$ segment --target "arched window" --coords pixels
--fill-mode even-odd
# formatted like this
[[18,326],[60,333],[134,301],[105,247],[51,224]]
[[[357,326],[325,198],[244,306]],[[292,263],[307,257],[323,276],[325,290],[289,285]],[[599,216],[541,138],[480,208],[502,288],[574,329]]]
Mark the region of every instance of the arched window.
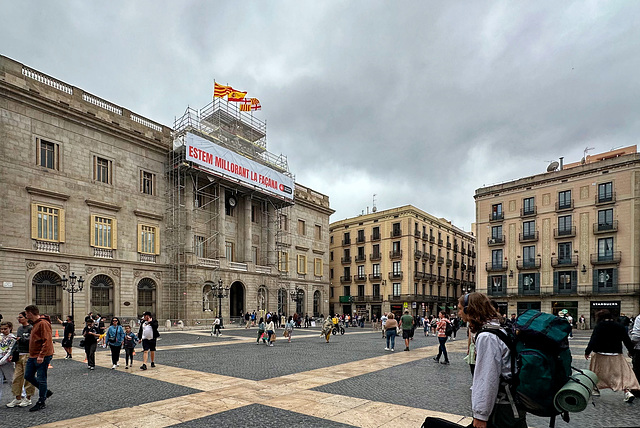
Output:
[[314,292],[313,301],[313,315],[314,317],[318,317],[320,316],[321,298],[321,293],[318,289]]
[[34,290],[33,294],[34,298],[33,303],[38,307],[41,314],[48,314],[53,320],[57,317],[64,318],[62,311],[62,296],[61,279],[59,275],[51,271],[41,271],[36,274],[31,282]]
[[108,275],[96,275],[91,281],[91,311],[96,314],[99,314],[104,317],[110,317],[114,315],[113,304],[113,296],[114,282]]
[[267,310],[267,292],[266,287],[262,286],[258,289],[257,298],[257,310],[258,312]]
[[203,288],[203,292],[202,290],[203,296],[202,298],[203,302],[203,312],[211,312],[216,307],[215,300],[213,294],[212,288],[212,284],[206,282]]
[[296,307],[296,313],[301,314],[299,315],[304,315],[305,307],[305,298],[306,296],[304,291],[300,289],[299,289],[297,294]]
[[144,312],[151,312],[154,317],[156,316],[156,285],[155,281],[149,278],[143,278],[138,282],[137,291],[138,295],[137,302],[137,316],[140,318]]

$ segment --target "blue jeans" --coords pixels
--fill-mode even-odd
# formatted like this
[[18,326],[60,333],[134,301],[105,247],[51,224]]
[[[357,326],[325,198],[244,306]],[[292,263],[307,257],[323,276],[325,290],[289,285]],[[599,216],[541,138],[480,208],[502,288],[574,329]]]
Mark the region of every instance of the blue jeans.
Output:
[[39,392],[39,397],[38,401],[44,403],[46,399],[47,390],[47,370],[53,355],[44,357],[42,364],[38,364],[36,358],[28,358],[25,370],[24,379],[37,388]]
[[386,340],[387,348],[394,349],[395,345],[395,340],[397,333],[396,329],[394,328],[395,329],[390,329],[386,331]]
[[447,342],[447,337],[438,337],[439,343],[439,352],[436,358],[438,361],[443,353],[445,361],[449,361],[447,351],[445,346],[446,340]]

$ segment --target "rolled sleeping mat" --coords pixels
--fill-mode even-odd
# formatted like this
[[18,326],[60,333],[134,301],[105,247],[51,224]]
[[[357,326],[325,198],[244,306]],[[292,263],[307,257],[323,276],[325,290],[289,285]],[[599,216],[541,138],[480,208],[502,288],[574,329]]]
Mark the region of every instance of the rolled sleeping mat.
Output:
[[579,412],[585,410],[588,404],[588,401],[598,381],[597,375],[593,372],[588,370],[574,371],[568,382],[557,392],[554,398],[554,405],[559,412]]

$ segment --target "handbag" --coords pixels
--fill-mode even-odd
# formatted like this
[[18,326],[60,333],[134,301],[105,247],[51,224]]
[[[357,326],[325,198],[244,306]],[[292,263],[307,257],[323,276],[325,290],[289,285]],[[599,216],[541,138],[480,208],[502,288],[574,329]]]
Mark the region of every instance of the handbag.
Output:
[[11,355],[11,361],[15,363],[17,363],[18,362],[20,357],[17,344],[16,344],[13,349],[13,351]]
[[289,337],[289,332],[290,331],[286,330],[284,332],[284,337]]
[[398,335],[402,334],[402,329],[398,326],[396,329],[397,336]]
[[271,342],[275,342],[276,340],[276,335],[274,332],[272,335],[271,333],[270,340]]
[[83,338],[81,341],[80,339],[79,346],[80,347],[84,347],[85,343],[85,341]]

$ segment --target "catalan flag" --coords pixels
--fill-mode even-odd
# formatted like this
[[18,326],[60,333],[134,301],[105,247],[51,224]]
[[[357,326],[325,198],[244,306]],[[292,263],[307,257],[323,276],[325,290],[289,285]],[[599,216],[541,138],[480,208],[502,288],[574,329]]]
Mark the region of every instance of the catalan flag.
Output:
[[257,110],[261,110],[261,106],[260,101],[256,98],[250,98],[251,108],[251,110],[255,111]]
[[228,94],[234,89],[230,86],[221,85],[217,83],[214,83],[214,98],[217,97],[222,98]]

